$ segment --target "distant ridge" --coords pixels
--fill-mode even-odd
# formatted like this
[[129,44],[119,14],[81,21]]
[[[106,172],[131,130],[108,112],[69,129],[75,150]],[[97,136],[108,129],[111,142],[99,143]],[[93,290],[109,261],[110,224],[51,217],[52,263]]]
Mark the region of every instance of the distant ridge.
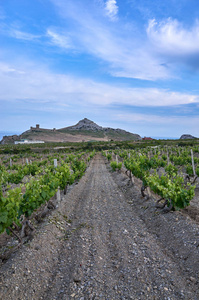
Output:
[[8,136],[4,136],[0,144],[11,144],[18,140],[25,139],[32,140],[30,141],[38,140],[46,142],[77,142],[100,141],[111,141],[109,140],[118,141],[132,141],[141,140],[140,135],[132,133],[126,131],[121,129],[105,128],[96,124],[96,123],[86,118],[84,118],[75,125],[59,129],[48,129],[40,128],[40,125],[38,123],[35,128],[31,126],[29,130],[26,131],[20,135]]
[[195,139],[197,138],[189,134],[184,134],[179,138],[182,139]]

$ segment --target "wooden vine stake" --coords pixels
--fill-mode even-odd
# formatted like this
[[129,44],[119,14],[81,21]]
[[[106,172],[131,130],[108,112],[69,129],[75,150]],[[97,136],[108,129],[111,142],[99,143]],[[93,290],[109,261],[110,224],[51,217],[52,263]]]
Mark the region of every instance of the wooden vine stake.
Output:
[[12,167],[12,159],[10,157],[10,167]]
[[150,187],[147,187],[147,193],[149,198],[151,198],[151,192]]
[[60,203],[61,202],[61,198],[60,189],[59,186],[56,194],[57,196],[57,202]]
[[130,170],[130,176],[132,184],[135,184],[134,176]]
[[170,161],[169,160],[169,156],[168,147],[167,150],[167,165],[169,165]]
[[54,159],[54,166],[56,169],[57,165],[57,159]]
[[196,176],[195,167],[193,154],[193,150],[191,148],[191,152],[192,164],[193,172],[194,176]]

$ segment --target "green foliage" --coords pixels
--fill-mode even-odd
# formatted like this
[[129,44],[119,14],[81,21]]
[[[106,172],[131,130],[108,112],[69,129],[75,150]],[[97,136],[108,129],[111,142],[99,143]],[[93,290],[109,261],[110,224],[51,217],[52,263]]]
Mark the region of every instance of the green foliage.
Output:
[[[46,159],[42,161],[23,166],[21,165],[16,165],[13,169],[8,172],[4,166],[0,165],[0,184],[1,182],[0,191],[0,233],[1,233],[10,226],[11,226],[13,222],[19,223],[19,219],[21,215],[30,216],[34,210],[35,210],[47,201],[53,196],[54,196],[58,188],[64,189],[67,184],[71,184],[82,176],[86,169],[86,164],[82,157],[85,153],[78,153],[78,155],[70,155],[67,163],[63,161],[59,164],[57,168],[54,168],[53,162],[53,157],[49,155],[49,160],[52,160],[50,165]],[[25,175],[29,175],[33,176],[28,183],[24,184],[25,190],[24,194],[21,193],[21,187],[8,190],[4,195],[2,191],[2,186],[6,186],[8,182],[19,184]],[[91,159],[94,155],[94,150],[90,155]],[[59,162],[58,156],[57,158]]]
[[59,185],[62,190],[64,189],[67,184],[72,184],[74,182],[74,178],[73,174],[71,174],[69,166],[67,164],[63,164],[65,165],[60,166],[56,169],[56,173],[55,176],[59,181]]
[[21,188],[16,188],[13,190],[8,190],[4,198],[1,190],[0,195],[0,233],[4,231],[7,227],[11,226],[14,221],[16,222],[19,214],[19,210],[20,204],[22,199]]
[[199,176],[199,165],[196,169],[196,175]]
[[95,156],[96,152],[95,150],[93,151],[92,152],[89,157],[89,160],[93,158]]
[[108,152],[107,157],[107,158],[109,162],[112,158],[112,155],[109,153]]
[[[157,173],[150,174],[151,168],[155,169],[163,165],[163,163],[167,162],[163,159],[159,159],[157,155],[155,155],[149,159],[146,155],[142,154],[138,155],[134,154],[130,159],[126,159],[124,162],[125,167],[132,172],[133,175],[139,178],[143,181],[143,186],[149,186],[152,190],[163,198],[168,200],[168,206],[171,202],[174,208],[182,208],[186,207],[194,196],[195,187],[184,183],[184,180],[182,176],[178,175],[178,171],[177,167],[171,164],[165,167],[166,175],[159,176]],[[191,165],[187,165],[187,173],[191,175],[193,171]]]
[[28,183],[26,185],[26,191],[21,202],[20,207],[20,212],[21,214],[25,214],[26,216],[30,216],[35,209],[36,209],[51,198],[55,193],[59,185],[59,181],[55,176],[55,175],[48,173],[38,179],[33,179]]
[[117,169],[120,170],[121,170],[122,166],[122,162],[121,162],[117,164]]
[[121,158],[125,159],[129,158],[128,157],[127,151],[124,151],[119,154]]
[[194,195],[195,186],[192,186],[188,184],[186,185],[185,186],[183,178],[180,176],[171,177],[167,174],[168,175],[163,175],[160,177],[156,174],[151,176],[147,177],[147,181],[146,179],[148,185],[151,189],[153,191],[159,195],[163,198],[168,200],[170,201],[174,208],[183,208],[189,205],[190,202]]
[[83,175],[86,169],[86,163],[83,161],[76,159],[74,160],[73,161],[71,165],[73,171],[75,175],[75,179],[80,179]]
[[194,175],[193,174],[193,170],[192,165],[187,165],[186,168],[186,173],[190,176]]
[[173,176],[171,175],[175,176],[178,172],[178,171],[177,167],[171,164],[170,164],[165,167],[165,171],[167,172],[169,176]]
[[12,173],[8,175],[7,180],[8,183],[13,183],[17,184],[21,182],[24,176],[24,174],[21,170],[15,173]]
[[113,171],[120,170],[122,166],[122,162],[118,163],[115,161],[111,161],[110,165]]

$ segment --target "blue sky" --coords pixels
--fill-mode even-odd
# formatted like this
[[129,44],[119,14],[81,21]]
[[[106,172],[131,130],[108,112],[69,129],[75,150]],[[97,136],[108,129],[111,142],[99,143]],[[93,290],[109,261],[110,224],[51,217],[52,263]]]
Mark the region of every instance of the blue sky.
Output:
[[171,137],[179,137],[184,133],[189,133],[198,137],[199,117],[199,3],[195,0],[170,0],[164,1],[152,0],[7,0],[0,0],[0,131],[15,131],[22,132],[38,123],[43,128],[60,128],[76,124],[80,119],[87,117],[103,127],[121,128],[144,136]]

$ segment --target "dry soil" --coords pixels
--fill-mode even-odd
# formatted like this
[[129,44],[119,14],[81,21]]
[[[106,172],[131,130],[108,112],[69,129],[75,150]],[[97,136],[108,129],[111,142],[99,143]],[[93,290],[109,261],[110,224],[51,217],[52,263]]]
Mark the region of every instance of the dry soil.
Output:
[[144,299],[178,299],[199,299],[199,285],[198,281],[199,263],[199,224],[187,215],[180,212],[174,212],[163,214],[155,208],[153,200],[142,198],[138,186],[132,184],[126,175],[121,173],[113,173],[104,158],[98,154],[94,158],[80,182],[72,187],[62,199],[58,207],[43,223],[38,225],[34,239],[16,252],[0,267],[0,299],[10,300],[35,299],[82,299]]

